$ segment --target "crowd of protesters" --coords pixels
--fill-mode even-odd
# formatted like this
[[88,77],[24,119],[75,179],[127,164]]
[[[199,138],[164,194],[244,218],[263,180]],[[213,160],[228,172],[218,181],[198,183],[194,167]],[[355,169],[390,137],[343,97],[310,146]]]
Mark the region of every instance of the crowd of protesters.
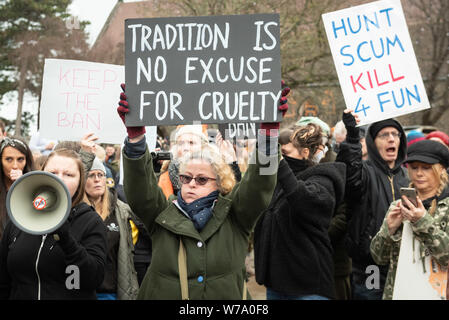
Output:
[[[440,130],[426,135],[418,130],[407,133],[396,119],[387,119],[361,127],[356,113],[348,108],[333,127],[316,117],[302,117],[293,125],[280,131],[280,123],[262,123],[256,139],[226,141],[217,130],[197,125],[179,125],[169,140],[158,137],[158,150],[170,151],[170,160],[159,160],[156,152],[150,152],[145,139],[145,127],[128,127],[123,149],[116,145],[99,145],[95,134],[88,133],[79,141],[51,141],[34,134],[29,144],[20,137],[7,136],[4,124],[0,122],[0,299],[251,299],[246,283],[249,275],[255,274],[255,281],[266,288],[266,298],[270,300],[371,300],[392,299],[403,229],[408,222],[419,243],[422,259],[428,256],[445,271],[449,263],[448,202],[449,136]],[[9,217],[6,202],[8,192],[15,181],[27,173],[36,170],[50,172],[60,178],[68,188],[72,200],[69,217],[58,230],[47,234],[28,234],[15,225]],[[67,287],[67,268],[70,264],[79,267],[81,281],[75,290]],[[123,84],[117,111],[123,121],[130,108]],[[379,286],[369,287],[367,270],[374,265],[379,271]],[[290,90],[283,82],[279,109],[284,116],[288,109],[287,97]],[[417,202],[401,196],[402,187],[414,187],[417,194]],[[247,256],[254,249],[254,265],[249,267]]]

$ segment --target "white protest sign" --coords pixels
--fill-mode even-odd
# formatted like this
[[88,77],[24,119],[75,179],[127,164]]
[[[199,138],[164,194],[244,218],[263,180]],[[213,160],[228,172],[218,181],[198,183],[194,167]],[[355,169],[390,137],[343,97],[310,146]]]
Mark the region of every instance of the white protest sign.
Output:
[[87,133],[92,132],[99,137],[98,143],[122,144],[126,135],[126,128],[117,113],[119,95],[121,91],[120,84],[125,82],[124,66],[114,65],[73,60],[53,59],[45,59],[40,114],[40,133],[42,137],[61,140],[78,141]]
[[332,54],[347,108],[355,110],[361,121],[358,125],[364,125],[374,122],[430,108],[430,106],[411,41],[400,0],[383,0],[324,14],[322,16]]
[[420,249],[421,243],[413,237],[413,232],[409,222],[405,221],[403,227],[401,244],[394,286],[393,296],[393,300],[446,300],[447,270],[443,270],[430,256],[426,256],[423,262],[420,256]]

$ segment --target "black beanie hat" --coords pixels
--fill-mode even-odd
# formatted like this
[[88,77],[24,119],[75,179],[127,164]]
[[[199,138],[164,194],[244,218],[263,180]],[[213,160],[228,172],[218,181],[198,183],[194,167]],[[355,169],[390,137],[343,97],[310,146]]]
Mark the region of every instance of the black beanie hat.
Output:
[[399,123],[391,119],[387,119],[371,124],[369,131],[374,141],[379,131],[386,127],[393,127],[397,129],[401,134],[403,130],[399,124]]
[[431,140],[422,140],[413,144],[408,147],[407,154],[407,158],[406,163],[417,161],[429,164],[433,164],[438,163],[442,164],[447,169],[449,165],[449,150],[446,146],[439,142]]

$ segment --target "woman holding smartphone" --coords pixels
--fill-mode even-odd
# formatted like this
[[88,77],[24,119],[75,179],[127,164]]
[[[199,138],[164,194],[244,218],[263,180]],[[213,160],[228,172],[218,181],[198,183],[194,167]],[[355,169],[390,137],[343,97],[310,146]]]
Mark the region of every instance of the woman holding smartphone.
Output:
[[425,259],[426,253],[430,252],[431,258],[445,270],[449,261],[449,227],[447,226],[449,218],[449,191],[447,187],[448,179],[447,169],[449,165],[449,149],[437,142],[429,140],[424,140],[411,145],[407,152],[408,174],[411,182],[409,186],[416,189],[416,206],[404,195],[398,200],[391,203],[381,228],[371,242],[370,250],[375,262],[381,265],[390,264],[382,299],[392,299],[403,229],[403,222],[407,220],[410,222],[414,238],[420,242],[420,259]]

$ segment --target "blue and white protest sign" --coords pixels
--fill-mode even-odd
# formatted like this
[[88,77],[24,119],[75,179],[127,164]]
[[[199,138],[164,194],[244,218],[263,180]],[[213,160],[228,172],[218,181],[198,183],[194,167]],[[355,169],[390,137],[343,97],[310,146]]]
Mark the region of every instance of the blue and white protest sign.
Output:
[[335,65],[347,108],[355,110],[361,121],[359,125],[364,125],[381,120],[415,112],[430,108],[430,106],[421,75],[412,44],[400,0],[382,0],[329,13],[322,16]]

